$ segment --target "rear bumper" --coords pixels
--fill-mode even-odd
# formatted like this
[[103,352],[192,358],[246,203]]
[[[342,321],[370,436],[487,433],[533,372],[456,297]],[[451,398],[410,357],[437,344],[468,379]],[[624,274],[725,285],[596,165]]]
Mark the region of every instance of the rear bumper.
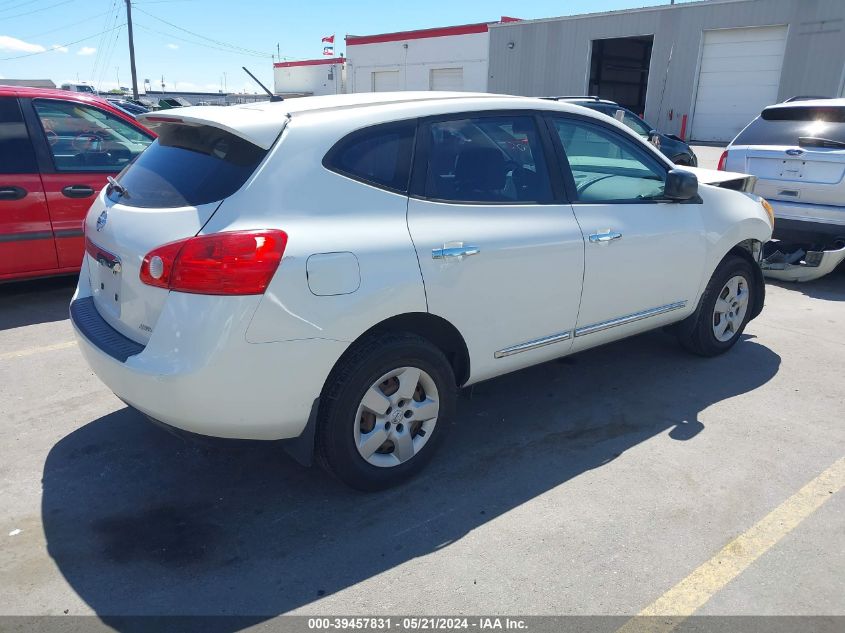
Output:
[[775,200],[769,200],[774,209],[776,218],[774,236],[779,239],[804,239],[810,236],[845,237],[845,206],[801,204]]
[[347,347],[347,343],[322,339],[255,344],[246,342],[244,334],[260,297],[214,297],[171,293],[148,344],[132,350],[113,335],[123,338],[104,321],[96,322],[97,312],[83,309],[91,294],[84,269],[71,309],[71,319],[81,351],[94,372],[119,398],[148,416],[178,429],[205,436],[240,439],[271,440],[296,438],[305,430],[312,408],[334,363]]

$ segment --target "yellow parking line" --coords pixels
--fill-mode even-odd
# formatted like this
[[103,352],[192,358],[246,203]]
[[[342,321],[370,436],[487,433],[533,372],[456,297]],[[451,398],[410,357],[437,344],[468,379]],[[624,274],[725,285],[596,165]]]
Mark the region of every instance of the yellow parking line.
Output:
[[41,353],[65,349],[76,346],[76,341],[66,341],[68,342],[59,343],[51,345],[29,348],[13,352],[8,352],[0,354],[0,361],[2,361],[19,358]]
[[[704,563],[620,628],[618,633],[632,633],[644,631],[651,633],[668,633],[706,603],[723,588],[845,486],[845,456],[844,456],[790,497],[748,530],[723,547],[714,557]],[[641,616],[664,616],[658,618]]]

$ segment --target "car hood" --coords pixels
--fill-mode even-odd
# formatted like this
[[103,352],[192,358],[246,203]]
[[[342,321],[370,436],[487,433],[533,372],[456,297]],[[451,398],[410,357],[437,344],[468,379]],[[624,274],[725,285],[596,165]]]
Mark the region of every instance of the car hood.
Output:
[[756,176],[735,172],[730,172],[696,167],[682,166],[677,166],[676,169],[682,169],[691,172],[696,175],[700,183],[748,192],[752,191],[756,182]]

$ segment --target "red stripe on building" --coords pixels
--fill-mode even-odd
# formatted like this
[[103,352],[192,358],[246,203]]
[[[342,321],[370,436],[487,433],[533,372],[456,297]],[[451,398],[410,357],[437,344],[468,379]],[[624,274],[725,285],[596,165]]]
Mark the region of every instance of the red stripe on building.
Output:
[[305,66],[318,65],[343,63],[347,60],[343,57],[337,58],[328,58],[282,62],[273,63],[274,68],[284,68]]
[[392,42],[416,39],[483,33],[488,31],[489,27],[488,23],[473,24],[418,30],[372,35],[360,36],[346,35],[346,46],[377,43]]

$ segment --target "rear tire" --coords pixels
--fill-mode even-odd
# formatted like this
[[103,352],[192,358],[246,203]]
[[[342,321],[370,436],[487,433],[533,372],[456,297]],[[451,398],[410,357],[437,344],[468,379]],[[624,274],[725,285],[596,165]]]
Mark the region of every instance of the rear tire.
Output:
[[456,400],[456,384],[452,368],[442,351],[427,340],[412,334],[390,333],[368,338],[358,343],[332,372],[320,402],[317,433],[317,453],[320,463],[332,474],[350,487],[364,491],[381,490],[401,483],[421,470],[432,456],[452,421]]
[[718,266],[704,292],[694,326],[686,333],[678,336],[679,340],[686,349],[701,356],[712,357],[726,352],[738,341],[751,317],[756,298],[755,278],[750,263],[739,256],[729,256]]

